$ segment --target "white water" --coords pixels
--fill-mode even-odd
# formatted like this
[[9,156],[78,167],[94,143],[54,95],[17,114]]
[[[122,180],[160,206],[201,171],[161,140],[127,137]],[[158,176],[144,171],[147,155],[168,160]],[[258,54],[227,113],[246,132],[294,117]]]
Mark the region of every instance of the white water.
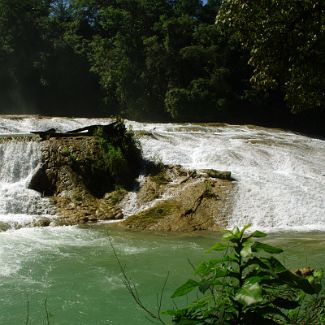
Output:
[[325,230],[325,141],[311,138],[285,131],[246,126],[233,126],[155,125],[147,125],[135,124],[133,129],[144,130],[151,133],[141,140],[146,157],[153,157],[158,154],[164,163],[179,164],[189,168],[213,168],[223,170],[230,170],[237,181],[237,191],[235,195],[234,208],[229,220],[229,228],[235,225],[242,226],[250,222],[256,228],[269,230]]
[[28,189],[28,184],[40,160],[40,153],[39,142],[22,139],[21,141],[13,140],[7,140],[3,139],[0,143],[0,221],[2,228],[14,228],[31,225],[38,218],[42,216],[47,216],[55,211],[47,199],[41,197],[41,193]]
[[[227,125],[211,126],[164,124],[144,124],[132,122],[127,123],[136,131],[147,131],[140,139],[145,157],[152,159],[160,159],[165,163],[180,164],[188,168],[213,168],[221,170],[230,170],[237,181],[237,187],[232,215],[229,219],[229,226],[237,225],[241,226],[247,223],[252,223],[254,228],[273,230],[285,229],[290,230],[325,230],[325,141],[311,138],[285,131],[246,126],[231,126]],[[109,123],[110,119],[81,119],[26,117],[17,117],[13,119],[8,117],[0,119],[0,134],[17,133],[27,133],[31,130],[45,130],[53,127],[60,132],[70,130],[91,124],[102,124]],[[16,198],[15,202],[20,200],[20,195],[24,196],[29,191],[25,190],[26,179],[15,178],[18,172],[3,176],[1,171],[1,183],[4,177],[10,177],[0,192],[0,199],[9,202],[11,194]],[[22,214],[31,212],[21,207]],[[27,172],[21,173],[27,177]],[[11,193],[10,187],[15,188]],[[22,192],[16,191],[19,187]]]

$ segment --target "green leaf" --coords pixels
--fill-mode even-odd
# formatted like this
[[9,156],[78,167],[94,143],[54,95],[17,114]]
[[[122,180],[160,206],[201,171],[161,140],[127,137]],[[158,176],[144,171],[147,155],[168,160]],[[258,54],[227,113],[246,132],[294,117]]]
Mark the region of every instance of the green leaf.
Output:
[[272,254],[278,254],[283,252],[284,251],[280,248],[275,247],[270,245],[258,242],[255,242],[252,246],[252,251],[255,252],[263,251]]
[[239,237],[242,238],[246,230],[251,227],[251,224],[246,224],[241,230],[239,233]]
[[172,298],[173,298],[177,297],[182,296],[190,292],[195,288],[199,286],[199,284],[197,281],[190,279],[188,281],[177,289],[175,291],[171,297]]
[[254,238],[259,238],[266,237],[267,235],[267,234],[263,232],[256,230],[258,231],[254,231],[249,237]]
[[279,273],[287,271],[287,269],[282,263],[272,256],[271,256],[267,258],[261,258],[261,260],[267,263],[270,269],[271,270],[276,273]]
[[310,294],[314,294],[319,292],[319,287],[314,287],[310,284],[308,280],[296,275],[288,270],[286,270],[278,274],[278,276],[279,280],[293,288],[295,288],[300,289],[306,293]]
[[227,241],[231,241],[235,239],[236,237],[233,231],[226,230],[224,235],[223,236],[223,240]]
[[196,273],[202,275],[206,275],[212,272],[219,271],[217,270],[222,270],[223,272],[227,272],[227,269],[222,267],[222,265],[219,267],[218,265],[223,263],[232,262],[237,262],[237,257],[236,259],[235,255],[230,255],[222,258],[216,259],[211,259],[206,262],[201,263],[196,269]]
[[240,252],[240,255],[244,258],[245,258],[252,255],[252,247],[253,243],[251,242],[246,242]]
[[253,283],[255,284],[247,284],[238,290],[236,295],[235,295],[234,299],[242,304],[247,306],[258,303],[263,301],[262,291],[262,287],[257,283]]
[[[269,305],[256,309],[256,312],[261,315],[277,315],[281,317],[285,320],[288,320],[288,318],[279,308],[273,307]],[[275,324],[279,324],[277,321]]]
[[207,261],[209,262],[204,262],[199,265],[196,269],[196,273],[201,275],[203,276],[211,274],[213,271],[213,273],[216,271],[221,271],[222,274],[226,274],[227,270],[221,267],[218,267],[219,262],[216,262],[212,260]]
[[256,265],[265,270],[268,270],[270,267],[268,261],[268,259],[264,258],[259,258],[255,256],[251,258],[250,259],[243,263],[242,268],[245,269],[250,266],[255,265]]
[[313,277],[320,281],[323,277],[323,273],[324,273],[322,269],[318,269],[320,270],[315,270],[313,273]]
[[251,284],[253,284],[257,283],[262,284],[262,283],[271,279],[272,279],[272,276],[268,274],[263,274],[265,275],[257,275],[246,277],[245,278],[245,283],[253,285]]
[[199,287],[199,291],[204,294],[212,285],[211,281],[201,281]]

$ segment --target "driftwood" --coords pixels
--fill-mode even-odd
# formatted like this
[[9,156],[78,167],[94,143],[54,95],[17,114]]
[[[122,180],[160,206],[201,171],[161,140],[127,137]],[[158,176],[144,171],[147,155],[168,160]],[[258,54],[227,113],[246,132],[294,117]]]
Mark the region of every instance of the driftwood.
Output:
[[[66,132],[69,134],[72,133],[81,134],[79,133],[90,135],[94,135],[94,134],[98,128],[102,128],[104,132],[108,134],[112,132],[113,131],[115,126],[118,123],[116,122],[112,122],[114,123],[103,125],[92,125],[80,128]],[[87,133],[83,132],[86,131],[87,131]]]
[[107,134],[111,134],[114,130],[114,126],[115,126],[117,122],[112,122],[114,123],[103,125],[92,125],[80,128],[63,133],[55,132],[57,131],[53,128],[45,131],[33,131],[30,133],[39,135],[42,140],[46,140],[52,137],[64,137],[85,136],[93,136],[98,128],[102,128],[105,133]]

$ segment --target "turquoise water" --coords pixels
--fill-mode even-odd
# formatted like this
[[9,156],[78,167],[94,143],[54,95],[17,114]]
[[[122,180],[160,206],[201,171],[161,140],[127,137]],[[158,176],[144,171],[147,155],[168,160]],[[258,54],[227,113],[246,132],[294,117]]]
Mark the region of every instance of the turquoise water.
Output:
[[[26,324],[28,318],[28,324],[46,324],[45,298],[50,324],[88,324],[114,324],[119,325],[130,324],[134,325],[151,324],[145,317],[144,313],[137,307],[123,285],[118,265],[110,245],[110,238],[122,263],[126,266],[128,275],[135,285],[145,304],[152,309],[156,308],[157,296],[168,272],[170,273],[163,304],[163,310],[172,306],[168,298],[176,287],[193,274],[188,258],[194,265],[212,255],[204,253],[219,238],[220,234],[205,233],[187,234],[153,234],[118,231],[100,226],[88,228],[69,227],[55,228],[28,228],[0,233],[0,259],[1,263],[0,278],[0,324]],[[280,233],[268,236],[267,241],[285,248],[287,253],[280,259],[291,268],[308,265],[325,268],[325,238],[324,233]]]
[[[122,263],[126,265],[128,275],[135,285],[145,305],[152,309],[156,308],[157,296],[168,272],[170,273],[162,309],[171,308],[170,296],[175,289],[193,274],[188,259],[194,264],[212,255],[205,255],[205,250],[220,238],[220,234],[148,234],[116,231],[101,225],[86,228],[70,227],[27,228],[41,215],[48,214],[52,217],[54,212],[49,202],[38,193],[27,189],[30,178],[34,173],[40,157],[39,143],[2,142],[0,189],[0,228],[22,228],[0,232],[0,325],[36,324],[47,324],[48,316],[50,324],[89,325],[105,324],[128,325],[151,324],[135,304],[123,285],[119,267],[110,245],[110,237]],[[148,159],[157,158],[166,164],[178,164],[191,169],[213,168],[220,170],[230,170],[237,181],[229,225],[244,225],[251,222],[254,228],[270,231],[285,229],[288,233],[273,233],[266,240],[287,249],[281,260],[291,269],[300,266],[325,267],[325,233],[297,233],[291,231],[325,230],[325,199],[324,184],[325,142],[284,131],[248,126],[215,125],[145,124],[128,121],[135,131],[147,131],[140,139],[144,155]],[[62,132],[93,124],[107,124],[109,120],[31,117],[13,117],[0,118],[0,133],[28,133],[32,130],[46,130],[54,128]],[[128,203],[130,215],[137,206],[132,197]]]

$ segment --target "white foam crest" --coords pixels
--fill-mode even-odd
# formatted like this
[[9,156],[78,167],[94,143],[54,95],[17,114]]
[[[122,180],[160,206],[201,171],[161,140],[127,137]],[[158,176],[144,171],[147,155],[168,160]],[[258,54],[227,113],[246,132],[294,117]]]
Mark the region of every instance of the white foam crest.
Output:
[[[121,203],[121,206],[123,214],[126,218],[130,216],[141,212],[154,206],[159,202],[163,201],[170,198],[174,195],[174,190],[169,190],[167,189],[162,195],[155,199],[147,203],[139,202],[136,190],[132,191],[129,192],[126,196]],[[144,175],[140,175],[137,181],[140,187],[144,181]],[[120,222],[120,220],[115,220],[112,222]]]
[[36,167],[40,159],[41,152],[40,151],[40,144],[35,141],[23,141],[13,140],[0,143],[0,178],[1,182],[10,183],[17,182],[28,178]]
[[[106,251],[111,249],[110,240],[112,240],[115,248],[118,254],[129,255],[140,254],[148,250],[159,248],[159,244],[153,243],[154,247],[143,247],[134,245],[131,240],[121,237],[115,236],[111,239],[107,236],[107,232],[97,232],[90,228],[86,229],[75,226],[58,227],[50,226],[46,227],[22,228],[14,230],[9,230],[5,232],[0,232],[0,261],[1,265],[0,272],[0,277],[16,276],[24,265],[31,261],[38,259],[39,255],[45,256],[47,255],[67,257],[75,253],[74,248],[80,249],[102,249]],[[81,254],[79,258],[84,258]]]
[[21,116],[18,115],[14,116],[3,116],[0,120],[0,134],[27,134],[33,131],[44,131],[53,128],[58,132],[64,132],[83,127],[89,125],[96,124],[101,125],[105,124],[109,124],[112,120],[111,118],[76,118],[54,117],[30,116]]
[[13,230],[9,230],[5,232],[0,232],[0,261],[1,265],[0,272],[0,276],[10,276],[16,274],[26,262],[36,258],[41,251],[43,253],[47,251],[52,254],[66,254],[59,249],[62,247],[72,246],[89,245],[89,242],[87,236],[89,232],[81,230],[75,227],[55,227],[37,228],[24,228]]

